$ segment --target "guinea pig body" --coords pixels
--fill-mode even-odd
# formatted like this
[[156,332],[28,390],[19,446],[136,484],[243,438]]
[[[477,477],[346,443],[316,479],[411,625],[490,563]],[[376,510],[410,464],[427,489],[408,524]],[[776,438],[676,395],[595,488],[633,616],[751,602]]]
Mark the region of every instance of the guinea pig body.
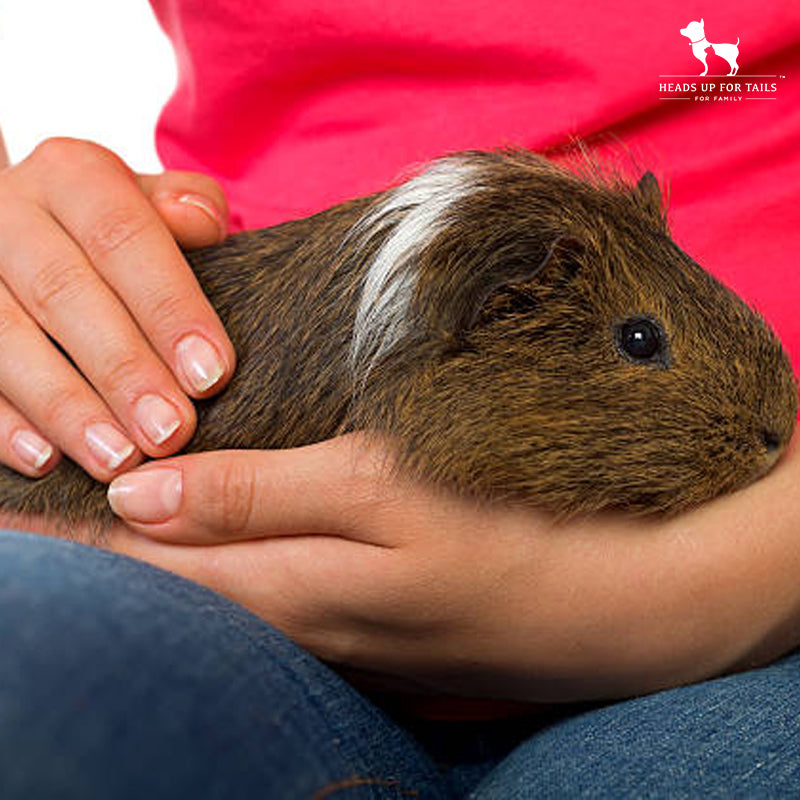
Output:
[[[656,181],[648,173],[636,187],[584,179],[527,151],[459,153],[436,161],[420,175],[388,191],[342,204],[312,217],[231,237],[221,245],[186,255],[229,333],[240,361],[232,383],[219,397],[198,404],[199,426],[188,450],[297,447],[355,429],[385,432],[396,446],[399,470],[481,499],[528,503],[565,515],[616,507],[635,512],[675,512],[749,483],[770,469],[791,437],[797,412],[797,385],[786,355],[762,318],[683,253],[669,237]],[[99,532],[112,521],[103,487],[67,459],[47,477],[35,481],[0,467],[0,508],[56,518],[68,528],[89,523]]]

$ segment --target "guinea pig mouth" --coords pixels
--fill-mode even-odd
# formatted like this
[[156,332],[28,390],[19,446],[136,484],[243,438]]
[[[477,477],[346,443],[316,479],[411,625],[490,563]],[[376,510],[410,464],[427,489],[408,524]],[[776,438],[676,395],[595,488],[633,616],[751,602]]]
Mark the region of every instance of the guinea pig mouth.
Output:
[[768,454],[778,450],[782,444],[780,435],[768,429],[764,429],[761,433],[761,438],[764,445],[766,448]]
[[757,459],[753,470],[747,484],[757,481],[771,471],[779,460],[786,448],[786,444],[781,440],[779,436],[764,432],[762,446],[764,449],[763,454]]

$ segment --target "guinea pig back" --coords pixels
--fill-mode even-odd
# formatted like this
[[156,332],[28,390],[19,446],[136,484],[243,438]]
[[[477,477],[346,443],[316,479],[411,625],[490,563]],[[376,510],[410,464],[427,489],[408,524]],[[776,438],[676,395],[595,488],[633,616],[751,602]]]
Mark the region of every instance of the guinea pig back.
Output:
[[[337,206],[312,217],[230,237],[224,244],[186,255],[230,335],[240,360],[233,381],[219,397],[198,404],[199,426],[188,450],[297,447],[355,429],[383,432],[394,442],[400,471],[478,499],[535,504],[562,516],[616,507],[633,512],[675,512],[745,485],[769,471],[787,445],[797,417],[797,385],[786,354],[763,319],[677,247],[670,238],[657,182],[648,172],[637,185],[577,175],[525,150],[454,153],[394,189]],[[89,522],[99,532],[113,519],[102,487],[66,458],[50,475],[35,481],[0,467],[0,508],[58,518],[66,529]]]

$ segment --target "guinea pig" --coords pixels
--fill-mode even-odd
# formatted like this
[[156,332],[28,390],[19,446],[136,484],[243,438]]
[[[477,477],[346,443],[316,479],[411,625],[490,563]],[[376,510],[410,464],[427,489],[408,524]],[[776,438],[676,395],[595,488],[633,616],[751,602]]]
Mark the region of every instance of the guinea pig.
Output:
[[[659,184],[649,172],[634,186],[616,178],[577,174],[528,151],[509,149],[490,152],[466,151],[441,158],[403,184],[299,220],[231,237],[221,245],[185,254],[225,325],[238,354],[238,369],[228,388],[218,397],[198,403],[199,425],[188,451],[228,448],[284,448],[308,444],[356,429],[385,433],[396,448],[396,467],[405,474],[481,500],[530,504],[563,516],[614,508],[636,513],[674,513],[750,483],[770,470],[791,438],[797,414],[797,384],[785,352],[762,318],[682,251],[669,236]],[[113,520],[103,487],[66,458],[52,473],[36,481],[0,468],[0,509],[57,518],[65,528],[90,523],[99,534]]]

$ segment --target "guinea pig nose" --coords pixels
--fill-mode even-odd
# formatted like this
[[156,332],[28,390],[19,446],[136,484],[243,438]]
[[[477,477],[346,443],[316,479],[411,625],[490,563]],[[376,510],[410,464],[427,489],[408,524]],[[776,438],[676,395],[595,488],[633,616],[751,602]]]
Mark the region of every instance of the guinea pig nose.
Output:
[[770,430],[765,429],[761,431],[762,440],[768,452],[773,452],[779,448],[781,444],[781,437],[777,434]]

